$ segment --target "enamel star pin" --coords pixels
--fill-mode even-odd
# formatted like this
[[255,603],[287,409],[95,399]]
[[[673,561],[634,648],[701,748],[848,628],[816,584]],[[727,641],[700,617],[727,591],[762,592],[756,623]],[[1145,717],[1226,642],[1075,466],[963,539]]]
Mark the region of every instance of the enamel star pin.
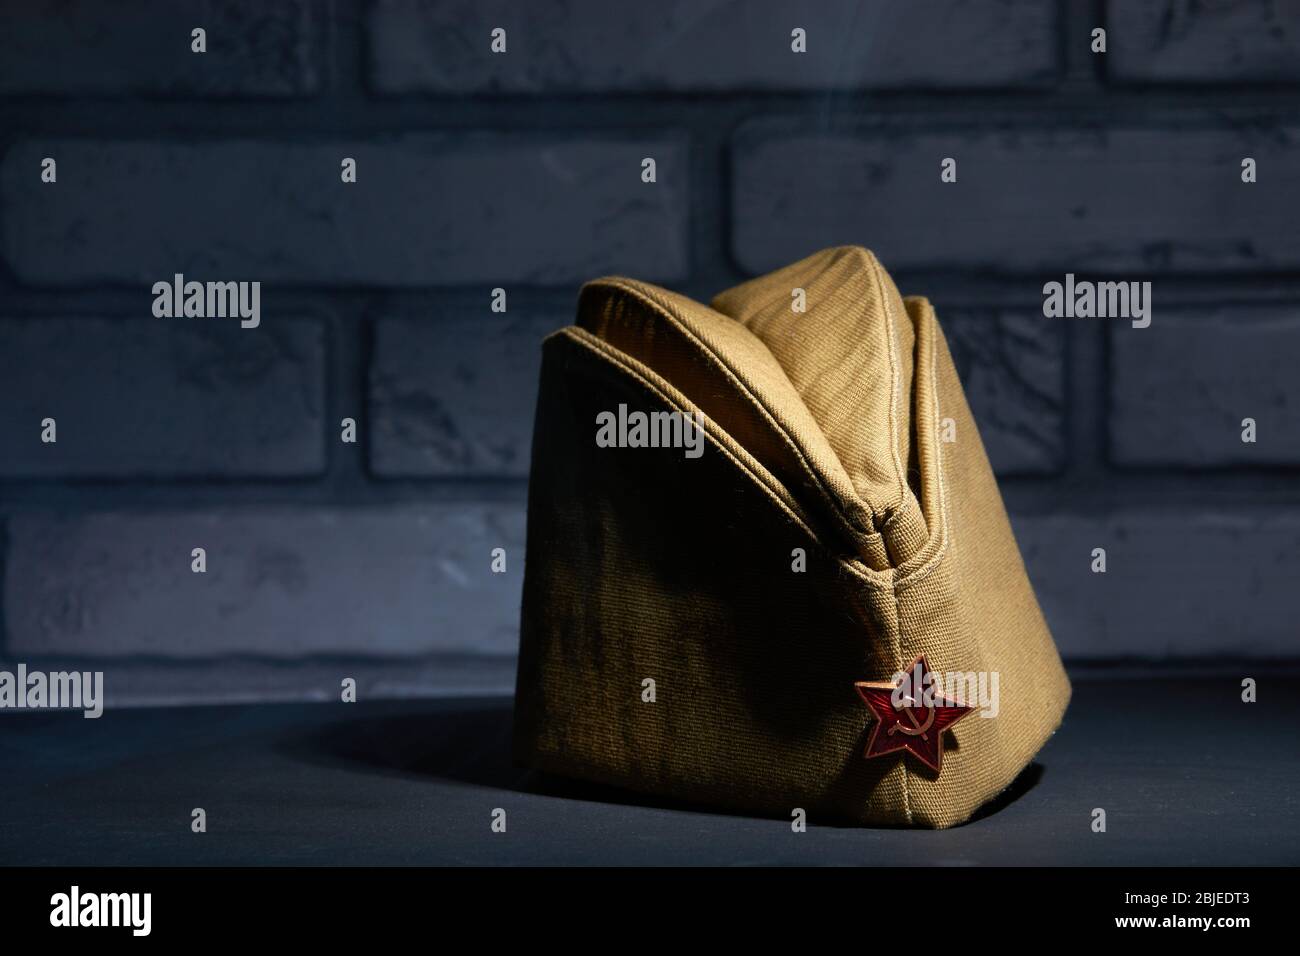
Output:
[[975,709],[959,701],[941,695],[924,656],[919,656],[901,677],[892,682],[855,682],[855,688],[876,719],[864,756],[871,759],[899,751],[908,751],[937,773],[942,770],[943,734]]

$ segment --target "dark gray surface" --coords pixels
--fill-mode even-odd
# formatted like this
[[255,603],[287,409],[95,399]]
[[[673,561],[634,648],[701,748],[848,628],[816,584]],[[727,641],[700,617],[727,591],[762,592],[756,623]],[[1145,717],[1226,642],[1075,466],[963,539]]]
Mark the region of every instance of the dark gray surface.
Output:
[[[636,795],[537,776],[510,766],[510,701],[483,698],[367,704],[320,704],[112,711],[96,722],[68,712],[0,716],[0,762],[6,780],[0,803],[0,864],[874,864],[1116,864],[1120,865],[1293,864],[1300,862],[1294,725],[1300,714],[1300,682],[1261,674],[1259,704],[1241,704],[1237,679],[1080,681],[1064,725],[1003,805],[965,826],[944,832],[857,829],[814,825],[797,835],[786,821],[738,816],[643,799]],[[189,815],[195,806],[208,811],[208,833],[192,834]],[[508,832],[490,833],[490,815],[497,806],[507,809]],[[1107,809],[1108,832],[1092,833],[1089,820],[1095,807]]]

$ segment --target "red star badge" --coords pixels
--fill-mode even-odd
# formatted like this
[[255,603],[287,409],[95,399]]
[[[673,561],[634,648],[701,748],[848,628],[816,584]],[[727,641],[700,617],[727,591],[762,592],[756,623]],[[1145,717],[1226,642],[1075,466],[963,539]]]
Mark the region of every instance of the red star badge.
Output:
[[943,751],[943,734],[975,709],[959,701],[940,696],[925,658],[917,658],[901,679],[893,682],[855,682],[856,689],[873,714],[876,722],[863,757],[871,758],[900,751],[908,751],[937,773],[941,770]]

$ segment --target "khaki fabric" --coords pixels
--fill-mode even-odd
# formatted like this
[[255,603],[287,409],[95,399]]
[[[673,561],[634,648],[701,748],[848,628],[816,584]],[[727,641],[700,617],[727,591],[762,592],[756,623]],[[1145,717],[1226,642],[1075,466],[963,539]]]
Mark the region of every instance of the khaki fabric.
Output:
[[[533,448],[515,728],[516,759],[538,769],[702,804],[787,817],[795,806],[826,821],[939,827],[957,824],[1011,783],[1060,723],[1070,687],[1030,586],[992,474],[933,310],[924,298],[903,299],[870,251],[834,248],[718,295],[711,306],[623,277],[597,280],[582,289],[576,323],[545,341]],[[853,682],[887,680],[923,653],[934,671],[997,672],[1000,711],[996,717],[970,716],[948,732],[941,774],[902,754],[863,759],[873,721]],[[707,447],[697,459],[676,448],[601,448],[596,443],[597,416],[624,404],[631,410],[703,412]],[[807,312],[792,312],[792,289],[804,289]],[[806,572],[792,571],[793,549],[806,552]],[[956,441],[940,441],[942,420],[951,418]],[[641,698],[645,679],[655,681],[655,702]]]

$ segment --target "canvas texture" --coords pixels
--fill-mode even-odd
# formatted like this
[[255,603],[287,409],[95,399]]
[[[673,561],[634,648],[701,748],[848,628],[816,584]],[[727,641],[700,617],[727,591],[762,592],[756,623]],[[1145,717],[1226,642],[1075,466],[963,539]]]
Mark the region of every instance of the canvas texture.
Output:
[[[943,827],[962,822],[1015,781],[1062,720],[1071,690],[1022,562],[999,492],[933,309],[925,298],[904,297],[869,250],[832,248],[720,294],[708,305],[631,278],[603,278],[582,288],[576,322],[546,339],[534,433],[515,721],[515,758],[532,768],[694,804],[786,818],[800,807],[815,821]],[[990,719],[974,714],[947,732],[941,773],[904,754],[864,759],[873,720],[855,690],[855,681],[886,681],[921,654],[933,670],[998,673],[999,713]],[[601,448],[595,440],[598,416],[623,406],[646,412],[702,412],[706,447],[697,459],[674,447]],[[791,308],[795,289],[804,290],[806,312]],[[806,556],[806,570],[795,571],[797,548]]]

